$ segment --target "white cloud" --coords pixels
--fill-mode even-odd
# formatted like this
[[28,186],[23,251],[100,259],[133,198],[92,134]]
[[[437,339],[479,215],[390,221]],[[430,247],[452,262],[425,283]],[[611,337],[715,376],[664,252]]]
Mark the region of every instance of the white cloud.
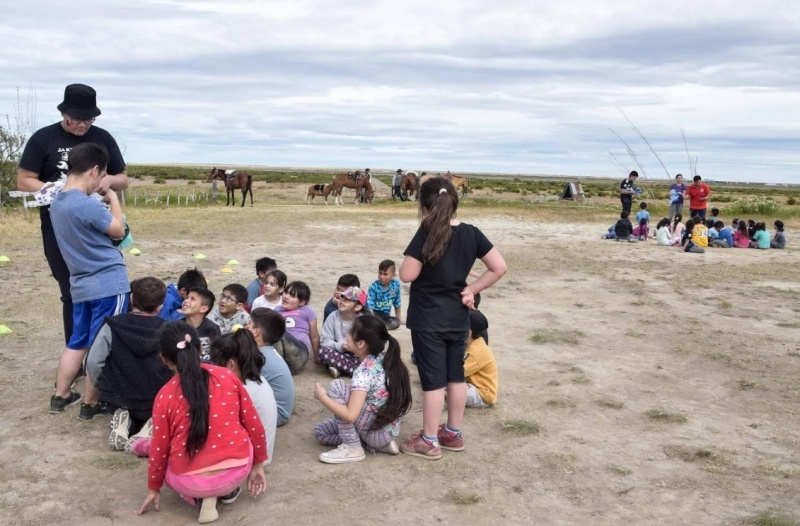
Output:
[[509,2],[467,1],[346,2],[292,1],[149,1],[130,4],[51,0],[5,6],[0,30],[6,37],[0,53],[0,112],[11,111],[17,87],[32,87],[37,94],[40,125],[55,119],[65,84],[82,81],[97,88],[103,114],[98,124],[112,131],[126,143],[129,162],[165,161],[317,166],[395,166],[524,173],[617,174],[623,170],[610,159],[610,148],[624,164],[634,164],[608,128],[613,127],[626,138],[653,175],[662,169],[620,115],[621,107],[651,142],[671,169],[686,172],[682,128],[707,178],[793,181],[798,174],[800,123],[799,46],[800,5],[788,0],[761,2],[616,1]]

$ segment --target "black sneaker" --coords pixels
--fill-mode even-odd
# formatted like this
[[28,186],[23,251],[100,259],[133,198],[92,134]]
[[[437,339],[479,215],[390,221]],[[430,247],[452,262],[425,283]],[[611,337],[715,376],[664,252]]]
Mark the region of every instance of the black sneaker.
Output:
[[240,494],[243,486],[238,486],[233,492],[227,495],[223,496],[219,498],[220,503],[227,505],[233,504]]
[[56,414],[63,413],[66,408],[79,402],[82,398],[80,394],[74,391],[71,391],[68,397],[62,397],[55,395],[51,396],[49,414]]
[[80,411],[78,417],[81,420],[86,421],[90,421],[97,415],[110,414],[110,410],[105,402],[100,402],[94,405],[89,405],[81,402]]

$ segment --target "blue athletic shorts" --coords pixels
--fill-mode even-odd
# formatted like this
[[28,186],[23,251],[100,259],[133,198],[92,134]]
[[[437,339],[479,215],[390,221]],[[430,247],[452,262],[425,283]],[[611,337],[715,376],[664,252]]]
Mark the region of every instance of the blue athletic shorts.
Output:
[[75,303],[73,309],[73,333],[66,347],[72,350],[81,350],[89,348],[102,325],[107,317],[125,313],[128,311],[129,293],[116,295],[85,302]]

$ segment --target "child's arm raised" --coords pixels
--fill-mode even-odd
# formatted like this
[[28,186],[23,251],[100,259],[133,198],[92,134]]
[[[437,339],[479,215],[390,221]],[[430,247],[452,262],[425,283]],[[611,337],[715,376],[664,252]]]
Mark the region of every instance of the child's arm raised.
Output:
[[333,413],[334,416],[350,424],[354,423],[359,416],[363,408],[366,401],[367,392],[362,390],[352,390],[349,399],[348,404],[344,405],[335,401],[329,397],[326,390],[318,381],[315,385],[314,397],[318,400],[329,410]]

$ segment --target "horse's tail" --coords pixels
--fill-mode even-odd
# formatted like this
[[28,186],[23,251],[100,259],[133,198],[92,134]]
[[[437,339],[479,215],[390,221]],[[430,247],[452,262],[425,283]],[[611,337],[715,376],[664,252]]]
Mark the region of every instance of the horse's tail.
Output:
[[249,173],[247,176],[247,184],[248,188],[252,189],[252,177]]

